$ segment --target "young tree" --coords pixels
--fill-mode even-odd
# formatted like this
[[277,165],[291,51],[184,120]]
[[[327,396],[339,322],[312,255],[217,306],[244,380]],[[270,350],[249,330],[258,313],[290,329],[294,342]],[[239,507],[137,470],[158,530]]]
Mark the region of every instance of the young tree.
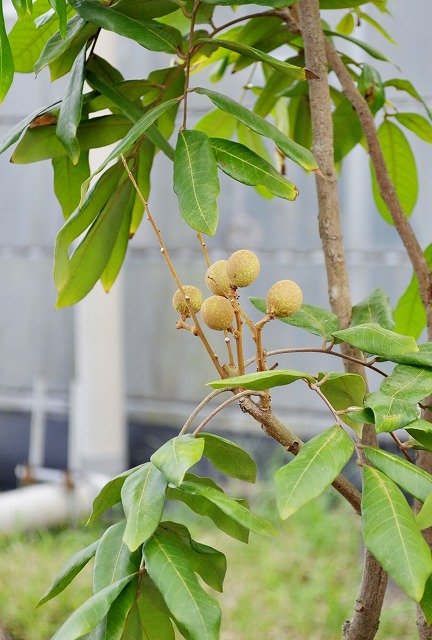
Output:
[[[56,189],[66,219],[56,238],[54,273],[59,307],[75,304],[100,281],[108,292],[121,269],[129,239],[146,216],[178,289],[172,302],[179,315],[177,326],[199,337],[220,378],[178,434],[152,455],[151,460],[112,479],[95,500],[91,520],[121,501],[125,517],[108,529],[101,539],[72,558],[39,603],[43,603],[63,590],[93,556],[94,595],[63,624],[54,638],[174,638],[174,625],[187,640],[218,639],[221,613],[216,601],[200,586],[196,574],[213,589],[221,590],[227,562],[221,553],[193,540],[186,526],[162,519],[166,500],[180,500],[198,514],[209,516],[222,531],[246,543],[249,531],[271,536],[277,533],[269,521],[250,511],[244,501],[231,498],[212,480],[194,475],[188,470],[205,455],[224,474],[253,483],[256,471],[254,460],[236,444],[203,430],[210,420],[206,419],[190,434],[191,422],[208,402],[226,391],[231,395],[210,414],[210,418],[234,401],[295,458],[276,472],[275,487],[279,515],[285,519],[333,485],[361,517],[366,548],[363,577],[352,619],[343,626],[343,637],[349,640],[372,639],[376,635],[388,574],[419,604],[419,638],[432,638],[432,560],[430,548],[432,526],[432,444],[428,397],[432,392],[432,342],[418,345],[416,341],[426,323],[432,341],[430,250],[424,253],[407,220],[416,198],[415,170],[401,125],[425,140],[432,140],[431,112],[409,80],[391,78],[384,82],[373,64],[359,62],[336,49],[341,37],[364,49],[371,59],[387,60],[380,52],[351,35],[359,22],[367,21],[385,37],[390,37],[370,16],[363,0],[258,0],[251,12],[231,13],[229,6],[253,4],[243,0],[121,0],[105,3],[95,0],[12,0],[19,17],[8,38],[1,20],[0,90],[3,98],[13,81],[14,59],[20,49],[21,70],[38,71],[48,66],[53,80],[68,75],[62,101],[31,113],[0,141],[1,152],[18,141],[11,159],[21,163],[52,159]],[[331,311],[302,303],[300,286],[288,280],[277,281],[264,299],[252,298],[253,305],[265,315],[254,323],[240,303],[238,292],[259,277],[259,259],[247,249],[236,252],[225,262],[210,263],[203,234],[215,235],[218,224],[219,170],[238,181],[289,201],[299,194],[285,175],[285,158],[315,174],[320,230],[327,273]],[[358,144],[365,145],[371,158],[373,191],[381,214],[395,225],[414,268],[413,280],[396,307],[396,323],[385,292],[377,289],[353,309],[340,220],[336,173],[347,154]],[[198,233],[206,266],[206,282],[213,295],[203,301],[201,291],[181,282],[157,225],[158,202],[148,203],[154,153],[164,153],[173,163],[173,183],[183,221]],[[276,318],[320,337],[322,346],[303,350],[320,353],[343,359],[345,371],[312,372],[273,368],[264,344],[265,329]],[[278,419],[271,407],[271,388],[294,383],[304,384],[321,399],[329,411],[333,425],[305,444]],[[98,40],[103,29],[133,40],[147,49],[168,54],[163,64],[138,81],[127,79],[98,53]],[[195,84],[195,72],[211,69],[213,78],[253,65],[262,67],[263,83],[253,88],[254,106],[251,110],[231,97]],[[425,107],[426,115],[399,112],[386,103],[386,87],[402,90]],[[361,493],[340,474],[354,452],[364,474]],[[188,116],[189,105],[196,94],[206,97],[212,109],[191,129]],[[393,434],[400,456],[380,450],[376,434],[403,429],[409,434],[403,442]],[[118,142],[97,170],[90,173],[89,150]],[[227,362],[219,360],[208,340],[208,328],[222,332]],[[346,14],[332,31],[320,12],[346,8]],[[257,349],[252,361],[245,360],[242,340],[249,331]],[[368,391],[367,369],[384,375],[379,387]],[[402,190],[398,180],[401,156],[409,170]],[[380,371],[381,360],[395,365],[389,376]],[[267,154],[263,138],[276,149],[274,163]],[[386,0],[374,0],[370,3],[385,13]],[[415,516],[402,490],[416,500]],[[289,113],[288,126],[277,117],[281,111]],[[255,365],[256,373],[246,373],[246,366]],[[417,466],[413,463],[412,450],[417,451]],[[296,351],[282,347],[277,354]],[[225,5],[225,14],[214,12]]]

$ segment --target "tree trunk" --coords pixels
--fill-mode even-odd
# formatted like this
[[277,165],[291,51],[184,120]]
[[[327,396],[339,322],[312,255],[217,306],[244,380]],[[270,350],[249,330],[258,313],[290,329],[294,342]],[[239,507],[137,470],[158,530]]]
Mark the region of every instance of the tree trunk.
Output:
[[[319,227],[325,258],[331,307],[338,317],[342,329],[350,325],[352,306],[342,233],[336,175],[334,165],[333,125],[332,121],[325,42],[321,26],[318,0],[302,0],[299,4],[300,29],[303,36],[306,67],[319,77],[309,81],[309,89],[313,136],[313,152],[324,177],[316,176],[319,211]],[[366,549],[363,576],[360,591],[352,620],[344,625],[344,639],[349,640],[372,640],[377,632],[387,581],[386,574],[370,553]],[[365,426],[364,440],[369,444],[378,445],[373,427]],[[345,361],[346,371],[364,374],[358,365]],[[352,349],[345,349],[351,355]]]

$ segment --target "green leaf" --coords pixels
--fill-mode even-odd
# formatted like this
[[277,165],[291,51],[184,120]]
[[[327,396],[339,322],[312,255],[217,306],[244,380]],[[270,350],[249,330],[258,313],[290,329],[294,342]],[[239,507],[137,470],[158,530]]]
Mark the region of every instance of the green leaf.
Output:
[[417,405],[401,400],[393,398],[381,393],[374,392],[367,395],[364,402],[365,407],[371,409],[374,415],[374,422],[377,433],[393,431],[404,427],[414,420],[418,418],[419,411]]
[[107,30],[135,41],[146,49],[173,54],[177,53],[177,48],[181,43],[181,34],[175,29],[152,20],[145,21],[143,20],[138,21],[107,6],[93,0],[88,0],[85,2],[78,0],[71,0],[71,4],[77,12],[83,19]]
[[405,427],[407,432],[419,443],[427,450],[432,451],[432,424],[429,422],[420,418],[418,418],[410,423]]
[[178,4],[171,0],[142,0],[138,3],[137,0],[120,0],[114,5],[113,9],[134,18],[138,20],[145,20],[165,16],[173,12],[178,8]]
[[307,170],[317,170],[318,166],[311,152],[298,144],[291,140],[272,124],[228,97],[210,90],[202,88],[196,88],[195,91],[201,95],[205,95],[218,107],[224,111],[232,115],[245,125],[260,134],[273,140],[283,153],[289,158]]
[[[57,136],[55,124],[28,128],[12,155],[11,161],[15,163],[30,163],[66,155],[66,151]],[[77,138],[81,151],[85,150],[107,146],[130,133],[131,128],[129,120],[121,115],[106,115],[82,121],[77,130]]]
[[299,454],[286,465],[279,469],[275,475],[276,495],[278,510],[282,519],[286,519],[311,500],[322,494],[329,485],[333,482],[352,455],[354,448],[353,440],[339,426],[335,425],[307,442],[300,450]]
[[420,138],[428,143],[432,143],[432,126],[429,120],[428,120],[419,114],[415,113],[395,113],[394,116],[398,121],[401,124],[416,134]]
[[[149,139],[144,139],[139,146],[138,155],[138,165],[135,177],[138,188],[145,201],[147,201],[150,193],[150,176],[153,164],[155,153],[155,146]],[[129,233],[131,239],[134,236],[141,222],[144,211],[144,206],[138,192],[135,197],[135,202],[132,211],[131,223]]]
[[386,39],[395,46],[397,46],[397,43],[383,27],[381,24],[362,11],[360,16],[361,20],[369,24],[375,29]]
[[184,554],[177,546],[157,533],[144,546],[144,557],[148,574],[162,594],[166,603],[183,635],[191,640],[218,640],[221,616],[219,604],[205,592],[200,585]]
[[288,200],[292,200],[296,199],[298,192],[297,188],[283,176],[268,162],[245,146],[235,142],[221,138],[212,138],[210,141],[216,160],[220,169],[229,176],[242,183],[253,186],[260,185],[264,186],[272,193],[277,196]]
[[426,581],[432,573],[432,565],[431,552],[417,527],[413,513],[403,495],[393,482],[380,472],[369,467],[364,467],[364,485],[362,503],[363,536],[366,545],[384,569],[407,594],[416,601],[420,601],[423,596]]
[[[112,86],[112,81],[106,81],[101,77],[91,71],[87,71],[86,78],[90,85],[96,89],[114,105],[135,124],[143,115],[143,110],[119,90]],[[159,145],[162,150],[170,157],[172,149],[170,145],[158,130],[154,123],[147,130],[147,137],[151,139],[154,143]],[[129,83],[124,83],[123,86],[127,87]],[[141,88],[140,95],[143,90]]]
[[384,328],[376,323],[367,323],[337,331],[331,334],[338,339],[354,346],[370,354],[381,356],[387,360],[391,360],[393,356],[416,352],[419,350],[415,340],[409,336],[404,336]]
[[82,606],[78,608],[58,630],[51,640],[74,640],[93,630],[105,616],[108,612],[111,605],[117,597],[130,581],[134,578],[134,574],[132,574],[98,592],[86,601]]
[[276,370],[272,371],[263,371],[211,382],[206,384],[216,389],[238,387],[254,390],[265,390],[274,387],[287,385],[299,380],[315,382],[315,378],[311,375],[302,371],[290,370]]
[[87,151],[80,155],[78,162],[75,166],[68,156],[64,156],[52,159],[52,163],[54,171],[54,191],[62,209],[65,220],[69,218],[79,204],[81,196],[81,185],[88,177],[90,173],[89,160],[89,155]]
[[151,581],[146,574],[140,585],[140,597],[138,598],[136,606],[139,613],[139,623],[142,635],[138,637],[147,640],[175,640],[175,633],[169,616],[169,612],[162,611],[156,606],[154,601],[153,592],[158,592],[158,599],[162,600],[163,604],[166,606],[162,599],[162,597],[154,585],[150,593],[148,585]]
[[426,583],[424,594],[422,600],[420,601],[420,605],[423,612],[428,625],[432,625],[432,576],[430,576]]
[[151,456],[150,460],[159,471],[163,473],[169,483],[178,486],[182,483],[185,475],[189,468],[199,461],[202,457],[204,449],[204,441],[190,434],[186,434],[180,436],[174,437],[163,445]]
[[217,469],[226,475],[251,483],[255,483],[256,479],[257,467],[255,462],[248,453],[236,444],[220,436],[209,433],[199,433],[197,437],[204,441],[204,449],[203,454],[213,465]]
[[[405,215],[409,217],[413,210],[418,196],[418,181],[416,163],[411,147],[401,129],[387,119],[378,128],[378,137],[388,172]],[[374,168],[371,163],[373,193],[376,205],[380,213],[389,224],[394,224],[390,213],[380,194]]]
[[386,62],[390,62],[392,61],[388,58],[378,50],[367,43],[361,40],[355,38],[351,36],[327,29],[323,29],[325,35],[330,36],[343,38],[351,43],[356,45],[365,51],[372,57],[379,60]]
[[[329,372],[327,373],[319,373],[318,380],[320,383],[319,387],[321,391],[336,411],[348,409],[353,406],[362,406],[366,390],[366,383],[362,376],[355,374]],[[348,414],[340,416],[343,421],[357,431],[357,424],[350,419]],[[324,378],[325,382],[321,382]]]
[[86,46],[84,46],[78,55],[72,67],[64,93],[62,103],[59,114],[56,130],[56,134],[66,150],[74,165],[78,162],[80,151],[77,135],[77,131],[81,117],[82,103],[82,94],[85,76]]
[[389,452],[371,447],[364,447],[364,452],[368,460],[380,471],[401,487],[404,490],[412,495],[421,502],[425,502],[427,498],[432,492],[432,476],[428,473],[407,460]]
[[[64,39],[58,30],[47,41],[34,65],[34,72],[37,74],[45,67],[49,65],[51,70],[51,80],[56,79],[68,72],[72,66],[77,54],[85,45],[90,38],[96,33],[97,27],[94,25],[90,25],[84,20],[78,16],[74,15],[66,24],[66,31]],[[68,64],[66,66],[65,63],[67,57]]]
[[206,498],[215,505],[225,514],[237,522],[242,526],[260,535],[272,536],[277,536],[278,532],[266,518],[252,512],[236,500],[228,496],[215,488],[193,481],[184,481],[180,487],[181,491]]
[[61,290],[67,283],[70,273],[69,248],[72,242],[86,230],[93,222],[104,207],[114,191],[116,190],[120,178],[124,173],[124,169],[121,163],[117,163],[108,169],[99,179],[88,194],[81,208],[77,210],[74,214],[70,216],[57,235],[55,247],[54,274],[54,278],[57,289]]
[[356,25],[354,19],[352,12],[346,13],[338,23],[335,29],[340,33],[347,35],[351,34],[354,30]]
[[112,194],[104,208],[94,221],[82,241],[74,252],[70,260],[68,277],[65,283],[58,292],[56,307],[59,308],[74,304],[86,296],[99,279],[107,264],[115,245],[124,214],[133,191],[132,183],[127,178]]
[[58,25],[55,20],[50,20],[39,27],[36,26],[35,20],[51,8],[48,0],[39,0],[33,4],[33,11],[31,16],[28,14],[14,25],[8,36],[13,56],[15,71],[22,73],[29,73],[33,72],[33,65],[38,58],[46,42],[53,33],[57,31]]
[[419,512],[417,513],[416,518],[417,525],[421,531],[432,526],[432,489],[429,494],[425,500],[423,505]]
[[63,39],[66,35],[66,31],[67,11],[66,0],[49,0],[51,5],[55,12],[57,16],[59,23],[59,31]]
[[[289,325],[299,327],[315,335],[321,336],[327,342],[332,341],[332,335],[339,327],[339,323],[336,315],[325,309],[311,305],[302,304],[300,310],[289,317],[278,319]],[[249,299],[254,306],[263,313],[266,313],[267,307],[265,299],[250,297]]]
[[184,525],[173,522],[162,522],[157,531],[159,535],[172,542],[183,552],[192,570],[199,575],[204,581],[208,585],[219,592],[223,592],[223,582],[225,577],[227,564],[224,554],[204,544],[199,543],[192,539],[190,532]]
[[432,111],[424,100],[409,80],[398,78],[394,78],[384,82],[384,86],[392,86],[397,90],[406,92],[409,95],[413,97],[418,101],[423,104],[430,118],[432,119]]
[[419,402],[432,393],[432,369],[399,364],[395,367],[393,371],[380,385],[380,391],[386,395],[413,403]]
[[[310,106],[309,97],[308,93],[304,93],[299,96],[293,97],[289,100],[288,108],[289,134],[296,142],[306,148],[310,149],[312,145],[312,130]],[[284,117],[284,107],[282,105],[281,109]]]
[[218,214],[217,199],[220,189],[216,161],[212,151],[209,139],[205,133],[194,130],[183,130],[179,132],[174,161],[174,190],[178,198],[181,214],[186,223],[197,231],[213,236],[216,231],[218,223]]
[[100,543],[96,552],[93,573],[93,592],[95,593],[131,574],[139,571],[141,558],[141,554],[139,550],[131,552],[125,544],[123,538],[126,524],[126,520],[121,520],[108,528],[102,537]]
[[293,78],[284,73],[275,70],[267,79],[266,83],[262,88],[254,107],[254,112],[263,117],[267,116],[273,108],[278,100],[282,92],[292,85],[293,81]]
[[[414,272],[411,281],[406,290],[399,300],[395,309],[396,331],[406,335],[410,335],[417,339],[420,335],[426,325],[426,313],[420,297],[417,277]],[[424,254],[429,266],[432,267],[432,243],[425,249]]]
[[12,3],[17,13],[18,18],[21,19],[27,14],[31,15],[32,13],[32,0],[12,0]]
[[396,304],[394,315],[395,319],[395,330],[399,333],[411,336],[418,339],[426,325],[426,313],[420,297],[417,277],[414,273],[409,285]]
[[[190,494],[175,488],[168,487],[167,492],[167,498],[173,500],[181,501],[193,511],[199,515],[210,518],[215,525],[222,531],[228,535],[244,543],[248,543],[249,534],[249,530],[232,518],[228,517],[221,509],[203,496]],[[186,474],[185,479],[200,483],[213,488],[223,493],[222,489],[215,484],[211,479],[198,477],[191,474]],[[249,508],[248,504],[245,500],[239,499],[236,501],[245,508]]]
[[137,575],[119,594],[111,605],[106,617],[101,622],[94,630],[88,640],[124,640],[126,637],[131,640],[142,640],[142,634],[137,617],[137,613],[133,611],[139,590],[140,586]]
[[62,103],[58,102],[46,107],[40,108],[34,111],[19,122],[0,139],[0,154],[10,147],[15,142],[16,142],[23,132],[35,119],[44,114],[49,114],[49,110],[57,108]]
[[194,129],[204,132],[210,137],[218,136],[222,138],[230,139],[234,133],[237,121],[234,117],[219,109],[216,108],[206,113],[194,126]]
[[334,157],[335,163],[340,163],[343,159],[363,138],[364,134],[357,113],[350,102],[347,98],[343,98],[334,110],[332,115],[334,131]]
[[97,540],[84,549],[74,554],[67,562],[51,584],[49,588],[35,606],[38,607],[45,603],[56,596],[64,590],[82,570],[95,554],[100,541],[101,540]]
[[109,292],[117,277],[124,261],[127,250],[130,237],[130,231],[132,216],[132,211],[134,206],[136,193],[134,188],[130,190],[130,195],[128,203],[123,209],[122,220],[113,249],[109,258],[100,277],[101,284],[106,292]]
[[388,296],[382,288],[376,288],[362,301],[353,307],[352,312],[351,327],[367,323],[376,323],[381,325],[384,329],[393,330],[395,323],[393,317],[393,310],[390,304]]
[[119,474],[107,483],[93,501],[93,507],[91,515],[88,520],[87,525],[91,524],[95,520],[104,512],[108,509],[119,503],[121,500],[121,490],[127,478],[140,469],[143,465],[138,466],[127,470]]
[[10,43],[6,31],[2,6],[0,3],[0,102],[2,102],[8,91],[12,83],[14,75],[14,62]]
[[150,537],[157,527],[160,521],[164,507],[167,482],[165,477],[150,461],[127,478],[121,490],[122,501],[127,521],[123,539],[131,551],[135,550],[146,540]]
[[90,180],[103,170],[110,162],[129,150],[132,145],[136,143],[139,138],[147,131],[160,115],[178,103],[177,98],[163,103],[146,112],[130,129],[119,144],[114,148],[108,156],[97,169],[92,174],[83,188],[86,188],[90,182]]
[[257,61],[259,61],[284,74],[296,79],[316,78],[317,75],[308,70],[280,60],[269,55],[260,50],[242,43],[234,41],[215,38],[200,38],[195,44],[206,43],[214,44],[218,46],[235,52]]
[[380,74],[376,68],[367,64],[363,64],[361,74],[358,80],[358,88],[360,92],[365,99],[372,113],[375,114],[381,109],[385,102],[385,92]]

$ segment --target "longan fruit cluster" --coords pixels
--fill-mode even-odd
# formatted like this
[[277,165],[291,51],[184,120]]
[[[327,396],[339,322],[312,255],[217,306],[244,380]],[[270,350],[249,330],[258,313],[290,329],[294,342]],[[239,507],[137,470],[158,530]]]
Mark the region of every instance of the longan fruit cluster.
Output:
[[[231,330],[235,316],[233,306],[230,301],[230,296],[235,296],[236,289],[249,286],[257,279],[260,272],[260,263],[258,258],[252,251],[245,249],[236,250],[227,260],[219,260],[213,263],[208,267],[205,277],[205,283],[213,295],[204,300],[201,292],[198,288],[191,285],[185,285],[183,289],[188,301],[189,307],[180,289],[175,292],[172,302],[176,311],[186,318],[190,316],[189,305],[195,313],[200,311],[203,322],[211,329],[219,331]],[[293,280],[281,280],[271,286],[266,296],[267,312],[269,319],[275,317],[280,318],[287,317],[295,313],[300,309],[303,296],[300,288]]]

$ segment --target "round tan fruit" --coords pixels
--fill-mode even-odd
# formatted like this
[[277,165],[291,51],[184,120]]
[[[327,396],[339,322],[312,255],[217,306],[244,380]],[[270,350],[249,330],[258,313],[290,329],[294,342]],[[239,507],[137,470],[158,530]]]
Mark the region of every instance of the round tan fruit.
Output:
[[230,256],[227,262],[227,273],[230,284],[236,287],[246,287],[253,283],[258,277],[260,270],[260,263],[258,257],[250,250],[243,249],[235,252]]
[[221,331],[228,329],[232,324],[234,320],[234,311],[229,301],[225,297],[214,295],[204,300],[201,307],[201,316],[205,324],[210,328],[214,330]]
[[220,296],[225,296],[229,293],[230,284],[227,273],[227,260],[218,260],[209,266],[206,273],[205,280],[208,289],[214,294]]
[[300,308],[302,303],[303,297],[301,288],[292,280],[281,280],[272,285],[269,290],[266,297],[267,309],[267,313],[279,318],[287,317],[297,312]]
[[[190,285],[184,285],[183,288],[185,295],[189,297],[193,310],[196,312],[200,310],[203,301],[203,297],[201,291],[197,287]],[[174,294],[172,299],[172,303],[175,310],[179,313],[188,317],[190,315],[188,307],[184,298],[179,288]]]

